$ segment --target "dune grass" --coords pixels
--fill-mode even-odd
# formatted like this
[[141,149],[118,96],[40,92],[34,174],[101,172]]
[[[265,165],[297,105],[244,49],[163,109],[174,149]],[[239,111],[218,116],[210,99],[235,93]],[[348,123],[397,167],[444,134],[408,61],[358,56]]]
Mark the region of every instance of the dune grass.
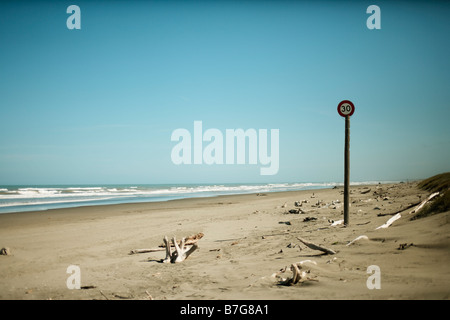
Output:
[[442,173],[424,180],[419,183],[418,187],[424,190],[432,192],[440,192],[440,196],[436,197],[436,199],[423,207],[412,219],[412,220],[421,218],[425,217],[450,210],[450,172]]
[[445,173],[439,174],[424,180],[419,183],[418,186],[419,188],[432,192],[439,192],[448,190],[450,187],[450,172]]

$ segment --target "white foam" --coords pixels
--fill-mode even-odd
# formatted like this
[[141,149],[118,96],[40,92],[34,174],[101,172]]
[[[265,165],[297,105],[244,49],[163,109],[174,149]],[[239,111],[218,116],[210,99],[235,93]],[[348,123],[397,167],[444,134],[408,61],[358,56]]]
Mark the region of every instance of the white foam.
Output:
[[48,204],[69,203],[86,202],[100,200],[107,200],[114,199],[114,197],[107,197],[103,198],[87,199],[65,200],[59,200],[45,201],[25,202],[16,202],[4,203],[0,203],[0,207],[5,207],[26,206],[41,205]]
[[[328,182],[315,183],[309,182],[303,183],[285,183],[226,185],[221,184],[213,185],[202,185],[158,186],[154,185],[142,186],[116,186],[62,187],[27,187],[10,190],[6,188],[1,188],[0,201],[0,207],[26,206],[56,204],[109,200],[114,199],[120,202],[122,198],[126,198],[128,202],[145,201],[150,201],[156,198],[160,200],[184,197],[211,196],[226,194],[234,194],[299,190],[332,187],[333,186],[342,186],[342,183]],[[351,182],[351,185],[358,185],[375,184],[379,181],[366,181],[362,182]]]

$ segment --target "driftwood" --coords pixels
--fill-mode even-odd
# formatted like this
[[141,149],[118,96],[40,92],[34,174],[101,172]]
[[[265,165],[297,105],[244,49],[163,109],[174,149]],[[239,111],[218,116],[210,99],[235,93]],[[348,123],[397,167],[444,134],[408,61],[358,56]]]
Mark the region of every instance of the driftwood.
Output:
[[169,243],[169,242],[166,235],[164,238],[165,247],[166,251],[166,258],[161,262],[166,263],[178,263],[183,261],[189,257],[198,247],[199,246],[195,243],[190,247],[192,248],[185,248],[185,239],[184,237],[181,241],[181,246],[179,246],[177,242],[175,237],[171,238],[175,248],[175,252],[172,252],[172,247]]
[[323,247],[317,245],[313,243],[307,241],[299,237],[296,238],[304,244],[311,249],[316,250],[322,251],[323,252],[327,254],[335,254],[337,253],[333,250]]
[[237,241],[242,240],[247,238],[248,237],[244,237],[242,238],[235,238],[225,239],[215,240],[215,242],[224,242],[233,241]]
[[400,209],[394,212],[390,213],[380,213],[376,215],[378,216],[383,216],[394,215],[402,212],[406,210],[416,206],[421,203],[420,201],[415,203],[410,204],[404,208],[400,208]]
[[262,235],[262,239],[266,239],[267,237],[274,236],[287,235],[291,232],[287,231],[283,231],[285,232],[272,234]]
[[306,212],[299,208],[296,209],[291,209],[287,212],[286,211],[286,215],[288,213],[293,214],[302,214]]
[[296,207],[301,207],[303,203],[308,203],[308,200],[303,200],[299,201],[295,201],[294,204]]
[[[190,236],[185,238],[185,245],[192,245],[194,244],[204,236],[204,234],[200,232],[200,233],[193,235]],[[160,247],[165,248],[165,243],[164,243],[159,246]],[[181,241],[179,241],[178,243],[179,247],[181,245]],[[173,242],[171,245],[172,246],[174,246]]]
[[129,254],[131,255],[134,254],[145,253],[161,251],[165,251],[165,248],[163,247],[159,247],[155,248],[139,249],[135,249],[131,250]]
[[[416,213],[427,203],[433,199],[435,197],[439,195],[439,192],[434,192],[436,193],[431,194],[428,198],[420,203],[416,208],[409,212],[409,214]],[[401,218],[401,216],[400,212],[401,212],[407,209],[404,209],[400,211],[391,218],[384,224],[376,228],[376,230],[382,228],[387,228],[395,221]]]
[[154,299],[146,289],[145,293],[147,294],[147,299],[150,300],[154,300]]
[[368,240],[370,239],[366,236],[364,235],[360,235],[362,236],[359,236],[353,240],[349,242],[346,246],[349,246],[355,242],[363,239]]
[[286,271],[287,267],[280,271],[279,273],[275,274],[275,278],[276,277],[280,278],[279,284],[282,285],[288,286],[293,285],[298,283],[302,283],[306,281],[319,281],[314,278],[307,276],[310,274],[310,270],[304,271],[303,270],[303,266],[302,268],[303,263],[310,262],[314,264],[317,262],[309,260],[305,260],[298,263],[295,263],[291,264],[290,269],[291,270],[293,274],[292,278],[283,278],[279,276],[280,273],[284,273]]
[[366,194],[370,192],[371,190],[372,189],[367,189],[369,190],[359,192],[362,194]]
[[380,226],[375,229],[376,230],[383,228],[387,228],[395,221],[401,218],[401,214],[399,213],[397,214],[391,218],[384,224]]
[[11,255],[11,251],[10,248],[6,247],[2,248],[0,250],[0,255]]
[[331,220],[329,220],[327,221],[331,223],[330,227],[331,226],[336,226],[344,223],[344,222],[343,218],[342,220],[336,220],[338,221]]
[[409,213],[409,214],[416,213],[421,209],[424,205],[435,197],[439,195],[439,192],[436,192],[432,194],[417,207],[410,212]]
[[[143,253],[156,252],[161,251],[165,251],[166,244],[164,243],[160,245],[158,246],[160,247],[153,248],[135,249],[130,251],[130,255],[134,254]],[[197,233],[199,234],[192,235],[186,238],[185,237],[185,242],[183,247],[184,249],[184,246],[193,245],[205,235],[202,233]],[[181,241],[179,241],[177,245],[181,246]],[[174,243],[169,244],[173,247],[175,247]]]
[[397,249],[398,250],[404,250],[412,246],[414,246],[414,244],[413,243],[407,244],[409,243],[403,243],[402,245],[401,243]]

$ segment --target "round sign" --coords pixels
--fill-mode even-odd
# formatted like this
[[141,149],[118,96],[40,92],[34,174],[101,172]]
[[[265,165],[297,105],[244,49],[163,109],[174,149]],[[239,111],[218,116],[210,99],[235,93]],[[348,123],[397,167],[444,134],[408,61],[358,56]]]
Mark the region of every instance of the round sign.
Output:
[[354,105],[351,101],[347,100],[344,100],[339,103],[337,108],[339,115],[341,115],[343,117],[350,116],[354,113],[355,109]]

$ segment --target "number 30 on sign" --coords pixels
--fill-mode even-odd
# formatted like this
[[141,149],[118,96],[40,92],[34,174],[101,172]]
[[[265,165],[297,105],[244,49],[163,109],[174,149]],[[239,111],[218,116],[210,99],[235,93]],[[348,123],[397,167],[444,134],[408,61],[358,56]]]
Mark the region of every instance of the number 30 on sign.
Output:
[[338,110],[339,115],[343,116],[341,117],[352,116],[355,110],[354,104],[351,101],[347,100],[342,100],[338,105],[337,112]]

